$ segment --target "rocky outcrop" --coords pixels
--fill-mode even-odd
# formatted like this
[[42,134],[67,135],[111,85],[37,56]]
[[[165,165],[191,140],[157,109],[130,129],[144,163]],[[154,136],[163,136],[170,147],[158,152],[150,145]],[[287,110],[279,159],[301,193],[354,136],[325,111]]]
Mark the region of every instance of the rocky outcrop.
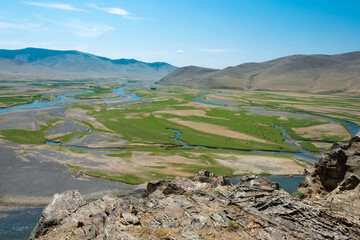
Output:
[[316,162],[314,170],[306,176],[305,182],[299,183],[299,192],[303,197],[310,198],[322,195],[327,197],[329,193],[332,198],[337,194],[341,192],[342,195],[347,193],[343,191],[355,190],[360,194],[360,137],[356,136],[347,145],[338,143],[334,144],[330,152],[320,157]]
[[46,234],[47,230],[59,224],[67,217],[77,210],[77,209],[86,204],[85,200],[84,200],[79,191],[75,190],[74,192],[69,190],[61,194],[55,194],[52,201],[42,212],[41,217],[39,221],[34,229],[31,234],[30,239],[35,239],[40,236]]
[[[254,175],[243,177],[239,184],[234,185],[225,178],[203,170],[196,174],[194,179],[178,178],[170,182],[161,180],[150,182],[142,198],[129,197],[120,199],[106,196],[98,200],[84,205],[77,192],[68,192],[58,195],[54,202],[60,201],[56,211],[47,211],[55,206],[53,201],[43,212],[40,222],[34,231],[33,238],[38,239],[160,239],[263,239],[357,239],[360,235],[360,223],[359,216],[352,213],[344,214],[328,206],[297,199],[266,178]],[[48,222],[47,219],[56,219]],[[60,209],[65,207],[64,212]]]

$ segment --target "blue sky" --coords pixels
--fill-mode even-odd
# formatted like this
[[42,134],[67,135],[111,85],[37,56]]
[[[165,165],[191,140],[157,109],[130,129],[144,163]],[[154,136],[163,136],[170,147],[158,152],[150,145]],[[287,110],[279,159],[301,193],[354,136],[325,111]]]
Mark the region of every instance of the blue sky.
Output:
[[73,49],[111,58],[133,58],[147,62],[162,61],[178,66],[194,65],[207,67],[220,68],[253,61],[259,62],[293,54],[334,54],[360,50],[360,1],[338,0],[182,0],[80,0],[73,1],[65,0],[54,1],[38,0],[20,1],[16,0],[0,0],[0,49],[17,49],[27,47],[37,47],[55,49]]

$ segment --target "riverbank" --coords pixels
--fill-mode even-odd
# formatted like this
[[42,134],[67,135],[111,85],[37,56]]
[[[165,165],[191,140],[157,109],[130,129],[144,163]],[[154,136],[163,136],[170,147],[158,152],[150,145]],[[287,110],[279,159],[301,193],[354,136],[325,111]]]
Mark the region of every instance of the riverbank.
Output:
[[[54,195],[44,196],[16,195],[10,196],[2,197],[0,201],[0,211],[9,211],[21,209],[32,208],[41,208],[45,206],[50,202]],[[296,191],[298,183],[305,180],[304,175],[298,174],[288,174],[272,175],[264,174],[264,176],[272,181],[277,183],[286,191],[292,193]],[[123,192],[114,190],[116,189],[111,190],[95,192],[90,194],[83,194],[84,199],[88,202],[90,202],[100,198],[105,195],[116,197],[136,196],[140,196],[142,192],[146,189],[146,183],[132,186],[135,188],[131,191]],[[239,183],[240,178],[247,175],[234,175],[232,176],[227,176],[227,178],[235,184]]]
[[[33,202],[47,202],[42,196],[48,197],[54,189],[59,193],[66,186],[87,191],[91,193],[101,192],[96,184],[113,189],[120,182],[136,184],[159,178],[171,180],[177,176],[188,177],[200,169],[208,169],[222,175],[260,174],[265,175],[301,174],[311,164],[301,161],[307,158],[309,162],[314,162],[316,156],[294,144],[294,140],[289,135],[287,129],[315,126],[325,124],[326,120],[306,114],[278,112],[266,112],[263,107],[246,106],[229,107],[207,103],[208,99],[200,102],[194,102],[199,93],[191,89],[166,89],[160,88],[155,91],[137,86],[126,92],[124,86],[111,91],[119,95],[120,99],[88,99],[84,102],[71,97],[81,93],[74,92],[57,97],[55,101],[45,108],[36,109],[38,102],[34,102],[34,109],[19,107],[17,114],[9,112],[1,116],[1,126],[11,131],[2,130],[3,138],[18,143],[11,148],[17,159],[10,164],[5,162],[5,177],[0,186],[7,194],[1,193],[0,197],[8,203],[15,202],[28,196],[35,196]],[[22,126],[25,131],[18,131],[19,121],[30,123],[30,116],[33,122],[28,126]],[[52,174],[60,179],[59,183],[49,179]],[[55,145],[44,144],[46,140],[37,142],[40,138],[47,140]],[[57,105],[57,100],[72,101]],[[301,151],[295,159],[293,151]],[[210,131],[206,129],[211,127],[220,131]],[[90,184],[97,181],[102,182],[95,184],[92,189]],[[20,186],[15,192],[14,186]],[[142,101],[146,98],[152,101]],[[119,182],[111,182],[107,180],[114,180]],[[283,128],[276,128],[277,124]]]

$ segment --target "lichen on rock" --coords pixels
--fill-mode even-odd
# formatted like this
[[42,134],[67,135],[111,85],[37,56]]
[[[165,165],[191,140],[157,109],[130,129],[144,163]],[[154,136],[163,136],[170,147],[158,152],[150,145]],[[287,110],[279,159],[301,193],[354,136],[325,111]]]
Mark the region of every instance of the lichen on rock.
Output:
[[[57,196],[55,203],[61,198],[62,204],[55,205],[66,210],[48,211],[55,206],[52,202],[44,211],[42,218],[34,231],[33,238],[38,239],[180,239],[316,239],[356,239],[360,234],[360,223],[358,215],[350,214],[344,214],[321,204],[301,200],[291,195],[266,178],[254,175],[243,177],[238,184],[234,185],[227,179],[204,170],[200,170],[193,179],[177,178],[170,182],[161,180],[149,182],[142,198],[138,199],[133,197],[117,198],[106,196],[96,201],[85,204],[77,192],[66,192]],[[56,219],[55,224],[45,224],[47,219]]]

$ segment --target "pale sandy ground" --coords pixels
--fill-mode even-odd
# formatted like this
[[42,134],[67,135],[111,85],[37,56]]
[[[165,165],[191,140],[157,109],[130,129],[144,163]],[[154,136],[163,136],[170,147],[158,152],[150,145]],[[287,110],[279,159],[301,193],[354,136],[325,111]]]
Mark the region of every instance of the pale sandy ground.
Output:
[[[104,171],[114,175],[128,173],[135,174],[142,177],[145,172],[150,172],[189,177],[194,174],[185,172],[181,166],[174,166],[170,163],[175,163],[202,166],[210,166],[201,162],[200,158],[187,158],[179,155],[169,156],[163,153],[155,155],[150,152],[142,152],[134,151],[131,157],[126,158],[105,156],[107,154],[118,153],[113,151],[85,151],[85,153],[75,153],[63,147],[61,152],[56,151],[60,147],[47,145],[38,146],[24,145],[19,146],[12,143],[14,147],[10,147],[5,153],[16,153],[9,162],[1,158],[10,168],[0,169],[5,175],[0,177],[1,180],[0,185],[3,191],[0,194],[0,203],[26,205],[30,204],[41,205],[47,203],[51,197],[56,192],[61,192],[69,188],[79,189],[86,194],[87,198],[97,197],[107,193],[112,193],[116,194],[127,193],[144,186],[131,186],[121,183],[112,182],[94,178],[84,177],[75,177],[66,169],[65,164],[69,164],[83,167],[90,170]],[[298,165],[291,159],[271,156],[246,155],[226,153],[227,154],[211,154],[216,161],[221,165],[233,168],[236,174],[253,173],[258,173],[265,172],[276,175],[299,174],[303,173],[303,168]],[[165,166],[167,169],[161,169],[151,168],[151,166]],[[189,151],[188,154],[192,154],[195,157],[202,154]],[[8,143],[1,140],[1,146]]]
[[286,103],[287,104],[298,104],[299,102],[292,101],[280,100],[267,100],[269,99],[265,100],[259,99],[260,100],[254,99],[253,102],[256,103],[261,103],[259,104],[266,102],[276,102],[282,104]]
[[[360,111],[358,107],[353,107],[352,109],[350,105],[349,108],[345,109],[340,107],[320,107],[301,105],[293,105],[291,106],[302,110],[315,112],[329,114],[339,113],[351,115],[360,116]],[[360,124],[360,122],[359,122],[354,119],[346,118],[349,120],[354,122],[358,124]],[[336,115],[334,115],[331,117],[338,118],[340,117]],[[283,106],[287,106],[289,105],[285,105]],[[339,118],[342,119],[344,118]]]
[[[288,175],[302,174],[304,169],[293,161],[292,159],[279,157],[252,155],[230,154],[212,154],[215,160],[224,166],[229,167],[235,170],[234,174],[238,175],[246,173],[258,173],[265,172],[276,175]],[[132,167],[141,171],[146,167],[153,166],[167,166],[166,170],[162,169],[153,169],[153,171],[181,176],[192,176],[192,173],[183,172],[181,166],[177,167],[168,163],[176,163],[205,166],[205,169],[207,165],[200,162],[200,159],[189,159],[185,157],[177,155],[171,156],[162,156],[160,155],[152,156],[150,152],[133,152],[129,163]],[[198,153],[187,152],[196,156],[202,154]],[[215,157],[219,155],[219,158]]]
[[186,126],[194,129],[197,130],[208,133],[218,135],[235,138],[243,140],[247,140],[259,142],[264,143],[268,143],[268,142],[262,139],[258,138],[242,133],[227,129],[227,128],[222,126],[213,124],[190,121],[187,121],[175,118],[172,119],[168,119],[168,120],[178,124]]
[[304,93],[288,92],[280,92],[282,93],[270,91],[268,92],[271,93],[278,95],[281,94],[281,95],[290,96],[299,97],[303,98],[306,97],[310,98],[308,97],[313,97],[314,95],[315,94]]
[[224,160],[218,159],[217,161],[221,163],[222,165],[233,168],[235,170],[234,175],[238,175],[246,173],[259,173],[264,172],[276,175],[288,175],[302,174],[304,170],[302,167],[297,164],[291,159],[285,158],[264,156],[248,155],[237,155],[221,154],[221,156],[229,157],[231,156],[236,157],[236,160]]
[[279,120],[288,120],[288,118],[284,116],[281,116],[280,115]]
[[188,102],[190,103],[181,104],[176,106],[189,106],[197,108],[203,108],[207,109],[214,108],[220,108],[217,106],[209,105],[201,103],[195,102]]
[[[130,158],[113,157],[105,156],[105,154],[117,153],[109,151],[103,153],[99,152],[95,154],[89,153],[76,153],[64,150],[67,152],[61,152],[62,158],[58,159],[56,154],[51,156],[45,155],[46,151],[30,151],[23,154],[21,158],[25,160],[28,156],[35,156],[41,159],[46,159],[46,161],[57,162],[63,164],[69,164],[90,169],[96,169],[120,174],[127,173],[138,174],[140,177],[144,171],[150,171],[175,175],[180,176],[192,176],[193,174],[182,171],[182,166],[172,166],[171,163],[176,163],[193,165],[208,166],[198,159],[188,158],[178,155],[169,156],[164,154],[159,154],[155,155],[150,152],[142,152],[134,151]],[[225,166],[235,169],[235,174],[240,174],[252,172],[257,173],[265,172],[276,175],[289,174],[302,174],[303,168],[295,163],[292,159],[273,156],[245,155],[237,154],[211,154],[219,163]],[[162,169],[150,168],[152,166],[166,166],[166,170]],[[54,149],[54,146],[44,146],[40,149]],[[187,152],[195,156],[202,155],[199,153]]]
[[347,139],[351,137],[351,136],[345,128],[339,124],[331,123],[327,123],[329,124],[324,124],[310,127],[294,128],[292,128],[295,132],[303,137],[316,140],[322,140],[324,135],[325,136],[339,136],[343,137]]
[[[152,156],[151,152],[133,152],[129,164],[140,173],[140,177],[142,171],[149,171],[175,175],[178,176],[188,177],[193,176],[193,173],[189,173],[182,171],[181,167],[172,166],[172,165],[168,163],[177,163],[195,165],[203,165],[198,161],[193,159],[189,159],[182,156],[176,155],[171,156],[163,155],[165,156],[159,155]],[[168,167],[165,169],[159,169],[153,168],[149,169],[149,167],[154,166],[164,166],[164,165]]]
[[311,142],[315,147],[322,148],[330,148],[333,144],[334,143],[320,142]]
[[339,112],[347,113],[356,115],[360,115],[360,113],[358,110],[358,107],[355,107],[356,109],[349,105],[349,107],[345,109],[346,108],[341,107],[333,106],[335,107],[330,106],[324,107],[318,107],[311,105],[312,106],[302,105],[297,105],[293,107],[305,110],[316,112],[330,113],[334,113],[336,110],[336,113]]
[[228,120],[225,118],[209,116],[207,115],[205,110],[166,110],[162,111],[156,111],[152,113],[158,114],[165,113],[182,116],[197,116],[211,118],[223,119]]
[[101,123],[99,122],[93,117],[86,114],[89,111],[78,108],[72,108],[67,110],[66,109],[65,115],[71,118],[72,118],[87,122],[91,124],[97,129],[105,130],[108,131],[112,131],[106,127]]
[[120,96],[118,94],[112,93],[108,93],[106,94],[98,96],[102,99],[114,98],[118,98]]
[[[87,168],[101,169],[105,171],[117,172],[124,173],[129,173],[133,171],[131,167],[127,166],[127,161],[119,157],[110,157],[105,155],[108,154],[117,153],[113,151],[99,151],[95,150],[89,151],[83,151],[83,153],[79,153],[73,152],[65,147],[60,147],[62,151],[60,153],[62,156],[62,158],[58,158],[57,154],[51,155],[52,156],[45,155],[46,151],[30,152],[21,157],[27,157],[33,154],[42,159],[46,159],[46,161],[57,162],[63,164],[69,164],[77,166],[81,166]],[[42,145],[37,147],[40,150],[51,150],[55,151],[60,148],[57,146],[46,145]]]

